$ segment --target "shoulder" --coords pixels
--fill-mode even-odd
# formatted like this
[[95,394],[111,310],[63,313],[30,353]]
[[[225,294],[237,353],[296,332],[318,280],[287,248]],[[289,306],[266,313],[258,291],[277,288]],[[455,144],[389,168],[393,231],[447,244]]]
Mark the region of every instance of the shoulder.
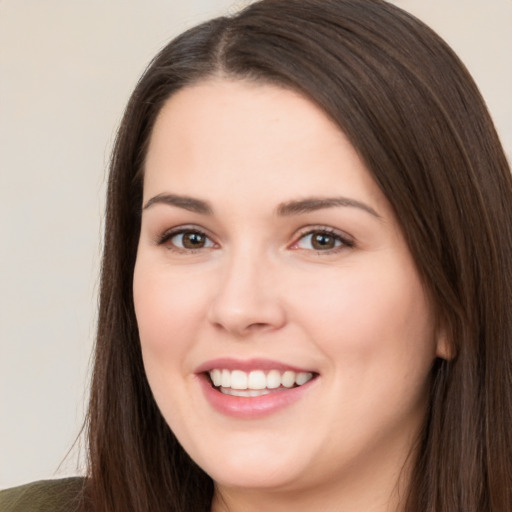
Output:
[[0,512],[77,512],[80,507],[82,493],[85,485],[86,479],[82,477],[75,477],[56,480],[48,480],[40,481],[0,491]]

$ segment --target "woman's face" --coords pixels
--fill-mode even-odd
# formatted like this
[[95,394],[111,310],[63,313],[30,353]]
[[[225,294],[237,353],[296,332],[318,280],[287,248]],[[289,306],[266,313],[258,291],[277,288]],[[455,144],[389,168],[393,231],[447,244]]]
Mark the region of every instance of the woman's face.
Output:
[[425,412],[428,374],[436,354],[443,354],[430,304],[392,210],[346,137],[317,106],[298,94],[280,87],[217,79],[182,89],[165,104],[153,130],[145,167],[142,225],[134,277],[134,299],[145,368],[154,397],[166,421],[190,456],[217,482],[219,489],[311,490],[370,478],[376,487],[391,474],[395,483]]

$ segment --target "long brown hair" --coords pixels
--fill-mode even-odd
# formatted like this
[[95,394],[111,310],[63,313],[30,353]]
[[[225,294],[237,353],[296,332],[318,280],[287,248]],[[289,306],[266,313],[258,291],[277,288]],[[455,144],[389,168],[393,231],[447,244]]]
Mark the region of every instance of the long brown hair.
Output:
[[140,227],[143,164],[154,121],[165,101],[178,89],[214,75],[279,84],[301,92],[321,107],[335,121],[361,155],[373,177],[392,204],[419,271],[453,345],[453,360],[437,360],[432,370],[430,402],[425,425],[418,439],[418,453],[404,508],[412,512],[510,512],[512,508],[512,188],[510,170],[482,98],[464,66],[442,40],[414,17],[381,0],[262,0],[233,16],[216,19],[183,33],[163,49],[146,70],[129,101],[114,147],[108,191],[99,321],[88,423],[90,458],[90,498],[95,511],[123,512],[208,511],[213,493],[213,481],[187,456],[160,414],[145,377],[132,298],[132,279]]

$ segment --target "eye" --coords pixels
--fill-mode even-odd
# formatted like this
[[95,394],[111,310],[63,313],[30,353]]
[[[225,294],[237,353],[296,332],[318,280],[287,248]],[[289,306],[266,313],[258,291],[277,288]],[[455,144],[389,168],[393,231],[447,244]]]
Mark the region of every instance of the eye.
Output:
[[167,245],[172,249],[180,251],[191,251],[215,247],[216,244],[203,232],[196,229],[179,228],[166,232],[158,242],[161,245]]
[[294,244],[292,248],[295,249],[314,250],[320,252],[327,252],[335,250],[339,248],[348,247],[353,247],[354,243],[346,237],[331,229],[314,229],[302,234],[298,240]]

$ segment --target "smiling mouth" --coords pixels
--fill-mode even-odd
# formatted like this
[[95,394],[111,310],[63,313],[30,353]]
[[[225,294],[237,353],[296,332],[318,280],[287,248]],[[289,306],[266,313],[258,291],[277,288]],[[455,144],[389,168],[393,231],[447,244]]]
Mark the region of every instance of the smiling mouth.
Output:
[[220,392],[226,395],[245,397],[256,397],[266,395],[274,392],[284,391],[301,386],[315,378],[317,374],[310,372],[296,372],[291,370],[281,371],[275,369],[270,371],[256,370],[248,372],[241,370],[216,369],[206,372],[211,382],[212,386]]

